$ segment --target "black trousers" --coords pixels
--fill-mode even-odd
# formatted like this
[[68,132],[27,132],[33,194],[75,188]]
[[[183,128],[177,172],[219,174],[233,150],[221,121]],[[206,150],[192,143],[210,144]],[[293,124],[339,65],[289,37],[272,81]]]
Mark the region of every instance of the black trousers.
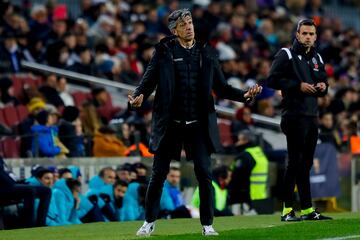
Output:
[[[51,189],[47,187],[43,186],[32,186],[21,184],[17,184],[8,188],[0,188],[0,194],[3,201],[18,201],[22,200],[24,204],[21,219],[20,219],[22,227],[26,227],[45,226],[46,221],[46,217],[48,212],[51,196]],[[35,213],[34,206],[35,199],[40,199],[37,214],[36,220],[34,214]]]
[[212,184],[210,151],[209,150],[208,138],[205,133],[201,130],[200,126],[197,122],[189,124],[172,122],[169,126],[159,149],[155,154],[152,170],[152,175],[148,187],[146,195],[145,212],[145,217],[147,222],[152,222],[156,220],[159,213],[159,208],[160,200],[163,188],[163,184],[169,171],[170,161],[180,154],[183,145],[188,160],[193,160],[195,174],[199,184],[200,204],[200,220],[202,225],[211,225],[213,221],[214,211],[214,192]]
[[310,171],[313,163],[313,159],[318,137],[318,121],[316,117],[298,116],[286,116],[282,118],[281,125],[282,130],[286,136],[288,152],[288,162],[284,178],[283,199],[286,207],[293,207],[293,196],[295,185],[297,185],[300,201],[301,209],[306,209],[312,207],[310,187]]

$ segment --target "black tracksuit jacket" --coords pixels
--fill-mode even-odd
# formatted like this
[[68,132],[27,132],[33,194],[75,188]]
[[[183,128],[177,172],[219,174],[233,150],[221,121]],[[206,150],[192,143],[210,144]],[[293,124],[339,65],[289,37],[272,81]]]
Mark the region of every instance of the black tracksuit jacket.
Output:
[[313,48],[307,53],[305,53],[305,48],[296,40],[295,40],[292,47],[289,49],[282,48],[275,56],[275,58],[272,64],[269,76],[267,80],[267,86],[274,89],[281,90],[283,98],[282,106],[283,108],[282,116],[292,115],[309,116],[316,117],[318,113],[317,97],[326,96],[327,90],[323,92],[318,92],[312,95],[307,94],[302,92],[300,89],[301,82],[305,82],[311,84],[316,84],[323,81],[328,86],[324,64],[324,63],[320,55]]

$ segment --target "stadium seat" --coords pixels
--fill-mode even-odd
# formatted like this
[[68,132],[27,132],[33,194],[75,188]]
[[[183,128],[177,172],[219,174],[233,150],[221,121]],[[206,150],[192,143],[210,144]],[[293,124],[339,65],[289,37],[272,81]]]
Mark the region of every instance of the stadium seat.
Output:
[[220,140],[223,146],[225,147],[229,146],[233,144],[233,141],[231,135],[231,122],[230,120],[218,118],[218,120],[217,122],[220,134]]
[[16,107],[10,106],[3,108],[3,110],[4,118],[7,125],[7,126],[11,127],[16,125],[20,122],[16,109]]
[[7,124],[4,117],[3,110],[4,109],[0,109],[0,123],[3,124],[7,126]]
[[20,156],[20,138],[6,137],[5,137],[1,139],[1,145],[3,152],[4,159],[5,158],[19,158]]
[[28,117],[29,113],[27,107],[24,105],[20,105],[16,107],[17,112],[20,123],[21,122],[26,118]]
[[82,103],[89,99],[88,94],[88,93],[80,91],[77,91],[70,94],[72,95],[76,106],[79,107],[83,104]]

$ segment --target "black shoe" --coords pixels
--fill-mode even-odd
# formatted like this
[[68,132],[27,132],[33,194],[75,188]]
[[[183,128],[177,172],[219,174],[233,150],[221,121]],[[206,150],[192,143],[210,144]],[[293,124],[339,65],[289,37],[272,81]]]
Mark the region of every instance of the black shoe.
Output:
[[281,217],[281,221],[290,222],[292,222],[301,221],[302,219],[298,217],[297,218],[293,209],[292,211],[287,214],[286,214],[282,216]]
[[321,214],[316,210],[310,213],[305,215],[301,215],[301,219],[304,220],[330,220],[333,218],[326,216],[325,216]]

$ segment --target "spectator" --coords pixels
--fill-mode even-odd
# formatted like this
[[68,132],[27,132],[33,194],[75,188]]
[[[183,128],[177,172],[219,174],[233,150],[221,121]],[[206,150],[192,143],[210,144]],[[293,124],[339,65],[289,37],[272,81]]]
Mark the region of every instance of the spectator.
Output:
[[59,137],[60,141],[64,143],[65,147],[69,150],[67,157],[81,157],[85,155],[85,149],[83,141],[83,136],[81,132],[77,132],[75,124],[76,121],[80,122],[79,115],[80,112],[78,108],[73,106],[68,106],[64,108],[62,119],[61,118],[59,125]]
[[99,195],[104,202],[110,206],[107,210],[108,211],[103,211],[104,214],[108,220],[113,221],[120,221],[121,217],[120,216],[120,210],[123,204],[123,199],[126,192],[127,191],[128,183],[125,182],[120,180],[118,180],[112,185],[107,185],[101,188],[100,191]]
[[132,167],[133,166],[129,163],[124,163],[124,164],[117,167],[116,170],[116,175],[117,179],[118,179],[127,183],[130,183],[132,179],[131,178],[130,174]]
[[59,77],[57,83],[57,89],[59,93],[59,95],[62,100],[64,104],[64,106],[74,106],[74,100],[72,96],[68,91],[67,79],[64,77]]
[[115,131],[108,127],[105,126],[100,128],[98,133],[95,133],[95,136],[93,140],[94,143],[93,148],[93,155],[97,157],[110,157],[121,156],[125,156],[125,153],[126,149],[123,143],[116,137],[115,132]]
[[320,114],[320,119],[319,124],[320,122],[319,130],[320,128],[319,137],[320,141],[323,143],[329,143],[331,144],[338,149],[340,148],[341,144],[341,140],[338,134],[335,132],[334,127],[334,121],[333,116],[331,112],[325,112]]
[[[215,202],[214,215],[217,216],[229,216],[233,215],[230,210],[228,206],[227,200],[228,198],[228,192],[226,188],[228,185],[231,179],[231,174],[229,170],[226,166],[220,166],[214,169],[213,170],[213,178],[212,185],[214,189],[214,198]],[[197,187],[193,195],[192,201],[192,205],[197,208],[199,208],[200,204],[199,192],[199,188]]]
[[123,205],[120,211],[120,217],[121,221],[125,221],[144,220],[145,218],[145,200],[146,186],[142,184],[135,182],[129,184],[123,200]]
[[68,149],[57,139],[58,128],[55,126],[51,126],[51,122],[49,120],[49,113],[44,110],[39,112],[36,116],[36,120],[38,124],[36,124],[31,127],[31,131],[33,135],[32,150],[33,156],[48,157],[61,156],[68,153]]
[[[76,51],[79,56],[79,60],[68,67],[67,68],[68,70],[84,74],[95,76],[97,75],[97,72],[96,67],[93,61],[90,50],[88,47],[78,46],[80,47],[77,47]],[[87,83],[80,83],[78,84],[89,86],[89,84]]]
[[0,72],[8,72],[17,73],[21,71],[21,63],[20,63],[23,58],[23,55],[17,44],[15,34],[10,32],[7,32],[4,36],[4,45],[0,47]]
[[36,120],[35,119],[37,113],[45,109],[46,104],[43,99],[42,99],[38,97],[33,97],[30,101],[27,106],[29,113],[28,117],[23,120],[18,126],[18,132],[21,137],[20,148],[20,156],[23,157],[28,157],[32,156],[32,141],[33,137],[31,133],[31,128],[34,124]]
[[47,76],[44,84],[38,89],[41,94],[42,92],[42,94],[46,100],[46,102],[51,104],[55,106],[55,107],[64,106],[64,103],[59,95],[59,93],[57,90],[57,79],[56,75],[52,74],[51,74]]
[[13,85],[13,81],[9,78],[7,77],[2,77],[0,80],[0,108],[5,106],[8,105],[13,106],[17,106],[19,103],[18,99],[15,97],[14,96],[14,90],[12,86]]
[[[248,130],[242,130],[238,135],[238,139],[235,144],[238,153],[236,158],[232,165],[232,177],[229,186],[229,202],[233,207],[233,213],[236,215],[242,214],[247,215],[257,214],[253,207],[252,201],[257,200],[266,199],[267,197],[268,160],[263,151],[256,143],[256,136]],[[235,209],[236,204],[240,208]]]
[[171,218],[190,218],[191,216],[189,209],[185,205],[185,201],[183,197],[179,187],[181,175],[180,169],[176,167],[171,167],[167,176],[167,180],[165,181],[161,199],[160,202],[160,208],[167,211]]
[[79,218],[77,212],[78,207],[79,208],[80,204],[80,200],[79,196],[81,187],[81,183],[77,180],[73,179],[61,179],[55,183],[53,192],[53,196],[55,200],[55,203],[58,215],[56,219],[51,219],[56,223],[51,223],[48,225],[59,225],[76,224],[80,224],[82,223]]
[[69,179],[73,178],[72,175],[72,171],[71,173],[70,169],[66,168],[62,168],[58,170],[59,175],[59,179]]

